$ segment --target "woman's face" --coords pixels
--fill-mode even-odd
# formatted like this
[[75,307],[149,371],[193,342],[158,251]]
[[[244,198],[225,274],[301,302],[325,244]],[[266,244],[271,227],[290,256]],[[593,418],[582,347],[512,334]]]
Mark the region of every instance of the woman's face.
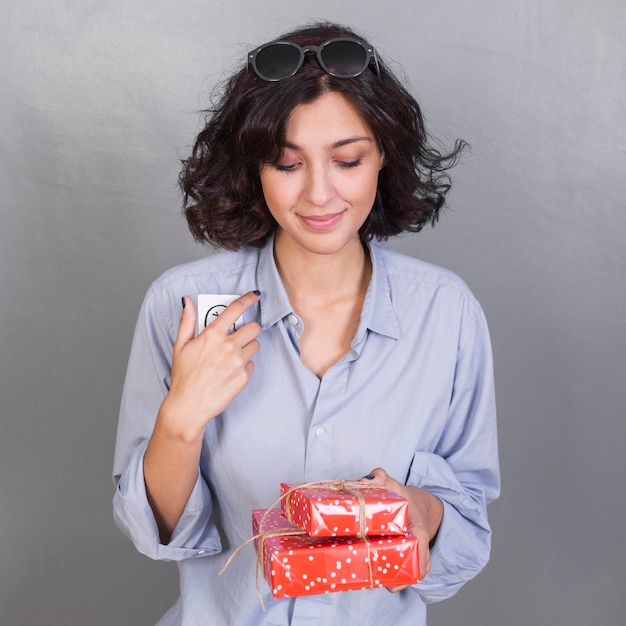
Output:
[[340,93],[328,92],[311,103],[297,106],[290,117],[286,128],[286,145],[278,164],[264,164],[259,171],[266,204],[279,226],[276,238],[277,244],[295,246],[300,251],[324,255],[348,252],[360,244],[358,232],[374,204],[379,173],[384,160],[372,131],[351,103]]

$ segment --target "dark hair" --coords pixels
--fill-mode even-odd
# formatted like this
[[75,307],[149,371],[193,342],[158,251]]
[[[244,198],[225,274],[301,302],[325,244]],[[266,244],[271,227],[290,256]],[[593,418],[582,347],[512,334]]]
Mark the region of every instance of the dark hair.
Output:
[[[355,78],[335,78],[324,72],[312,55],[308,55],[302,67],[293,77],[276,82],[268,82],[258,78],[252,69],[244,67],[228,80],[216,105],[206,112],[206,125],[197,137],[190,157],[184,161],[179,181],[184,195],[184,210],[190,230],[196,240],[234,251],[244,245],[261,245],[277,226],[265,203],[259,176],[260,166],[267,163],[278,163],[284,146],[288,119],[295,106],[312,102],[328,91],[342,93],[358,110],[369,125],[384,155],[385,164],[379,175],[377,194],[373,207],[359,234],[364,242],[372,238],[384,239],[402,232],[418,232],[427,224],[436,222],[451,183],[446,170],[453,166],[465,144],[458,140],[451,154],[443,155],[429,143],[419,105],[379,57],[380,77],[370,68]],[[303,45],[318,45],[333,37],[354,37],[366,41],[350,29],[336,24],[320,22],[285,34],[280,39]]]

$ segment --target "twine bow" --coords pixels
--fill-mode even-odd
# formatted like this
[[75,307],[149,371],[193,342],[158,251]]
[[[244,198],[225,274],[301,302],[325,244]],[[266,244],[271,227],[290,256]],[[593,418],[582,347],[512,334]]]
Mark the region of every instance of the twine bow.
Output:
[[[293,487],[286,491],[276,503],[280,503],[284,498],[285,502],[286,517],[292,523],[294,523],[291,514],[291,496],[296,490],[313,489],[320,486],[328,489],[341,491],[353,496],[357,499],[359,506],[359,530],[356,536],[362,539],[366,537],[366,527],[365,500],[359,488],[363,488],[365,484],[357,481],[337,480],[329,480],[325,481],[319,481]],[[367,485],[367,487],[383,489],[385,488],[378,485]]]

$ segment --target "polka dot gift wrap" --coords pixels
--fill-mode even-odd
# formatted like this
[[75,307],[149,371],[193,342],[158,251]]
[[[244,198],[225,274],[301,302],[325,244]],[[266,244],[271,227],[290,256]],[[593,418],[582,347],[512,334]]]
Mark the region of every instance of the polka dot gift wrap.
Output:
[[[254,536],[265,533],[254,541],[264,576],[270,587],[274,598],[285,598],[308,595],[419,583],[419,565],[417,539],[411,535],[376,537],[361,539],[355,537],[345,538],[313,538],[296,528],[283,517],[278,509],[252,511]],[[278,534],[282,531],[301,534]]]
[[[296,487],[281,483],[281,495],[289,494],[281,499],[281,513],[292,523],[313,537],[371,536],[386,535],[405,536],[408,531],[408,503],[406,499],[381,487],[363,485],[351,482],[345,491],[339,487],[334,488],[324,484]],[[361,532],[361,514],[364,522],[364,533]],[[343,481],[335,481],[340,486]]]

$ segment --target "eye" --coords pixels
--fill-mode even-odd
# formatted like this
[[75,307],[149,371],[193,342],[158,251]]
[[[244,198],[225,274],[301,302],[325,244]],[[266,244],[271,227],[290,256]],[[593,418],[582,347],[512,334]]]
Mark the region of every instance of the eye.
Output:
[[299,163],[285,164],[278,163],[274,165],[274,166],[277,171],[284,172],[293,172],[297,168],[298,164]]
[[343,168],[353,168],[359,166],[362,162],[362,157],[352,161],[339,161],[338,164]]

